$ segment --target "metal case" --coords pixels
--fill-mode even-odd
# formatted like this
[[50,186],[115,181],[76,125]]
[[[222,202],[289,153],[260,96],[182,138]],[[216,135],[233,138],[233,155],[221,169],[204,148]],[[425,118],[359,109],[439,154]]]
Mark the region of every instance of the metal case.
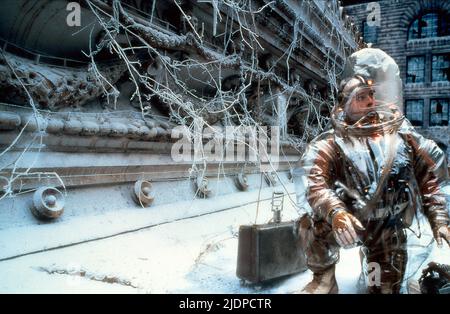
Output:
[[238,277],[252,283],[256,283],[275,278],[300,272],[306,270],[306,264],[304,252],[301,250],[297,236],[294,233],[294,221],[289,222],[273,223],[258,225],[246,225],[240,226],[239,235],[237,265],[237,269],[236,273]]

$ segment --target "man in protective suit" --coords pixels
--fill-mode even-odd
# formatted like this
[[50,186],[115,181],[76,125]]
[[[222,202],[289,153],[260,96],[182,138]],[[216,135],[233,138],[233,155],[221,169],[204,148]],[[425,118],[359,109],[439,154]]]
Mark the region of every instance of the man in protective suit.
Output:
[[313,280],[303,289],[302,293],[338,293],[338,288],[334,273],[340,248],[350,248],[360,245],[360,256],[365,265],[375,262],[381,271],[379,285],[368,285],[368,293],[399,293],[407,262],[406,235],[405,228],[411,226],[416,211],[422,211],[429,221],[435,239],[439,246],[450,241],[449,217],[446,208],[446,201],[442,189],[448,177],[446,159],[442,151],[434,142],[420,136],[402,114],[402,84],[397,63],[380,49],[365,48],[351,55],[346,64],[339,90],[338,101],[331,113],[331,127],[312,141],[299,162],[294,173],[298,197],[306,196],[311,211],[301,217],[299,223],[300,240],[306,255],[308,268],[314,273]]

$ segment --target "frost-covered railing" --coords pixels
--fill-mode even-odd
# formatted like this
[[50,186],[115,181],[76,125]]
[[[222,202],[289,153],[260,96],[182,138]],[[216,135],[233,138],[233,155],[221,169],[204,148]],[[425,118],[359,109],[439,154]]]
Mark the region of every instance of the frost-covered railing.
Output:
[[30,51],[26,49],[0,38],[0,46],[3,51],[11,53],[20,57],[35,61],[38,64],[42,63],[55,66],[68,67],[82,67],[88,65],[89,61],[76,60],[74,59],[57,57]]
[[166,21],[160,19],[152,15],[133,6],[126,3],[122,3],[122,6],[126,8],[130,13],[136,13],[142,16],[143,17],[148,18],[150,22],[156,21],[158,23],[166,29],[166,30],[176,32],[177,28],[173,25]]

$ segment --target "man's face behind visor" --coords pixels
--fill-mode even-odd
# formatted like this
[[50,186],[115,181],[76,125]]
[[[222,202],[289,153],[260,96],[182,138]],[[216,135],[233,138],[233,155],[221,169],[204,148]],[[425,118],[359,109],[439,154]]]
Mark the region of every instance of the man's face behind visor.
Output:
[[388,86],[381,87],[370,80],[364,81],[353,77],[345,86],[343,91],[345,96],[344,101],[343,108],[345,112],[347,122],[352,123],[356,123],[365,117],[376,116],[381,117],[394,113],[393,108],[398,109],[394,104],[386,101],[385,93]]

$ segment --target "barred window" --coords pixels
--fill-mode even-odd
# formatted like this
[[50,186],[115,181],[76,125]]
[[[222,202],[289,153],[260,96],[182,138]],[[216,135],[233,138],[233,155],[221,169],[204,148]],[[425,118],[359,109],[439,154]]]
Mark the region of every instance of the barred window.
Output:
[[413,56],[407,58],[407,76],[406,83],[420,83],[424,82],[425,78],[425,60],[424,56]]
[[376,25],[370,26],[367,23],[367,21],[363,21],[363,38],[365,43],[369,43],[376,44],[377,42],[378,34],[378,30]]
[[432,56],[432,81],[450,81],[450,54],[438,54]]
[[405,110],[407,119],[414,125],[417,126],[422,126],[423,124],[423,113],[424,101],[419,99],[417,100],[407,100],[405,103]]
[[430,126],[446,126],[448,125],[449,115],[449,99],[445,98],[443,99],[432,99],[430,105]]
[[409,28],[408,33],[408,39],[416,39],[436,37],[442,36],[446,36],[450,35],[449,29],[448,14],[443,13],[439,12],[430,12],[420,16],[412,22]]

